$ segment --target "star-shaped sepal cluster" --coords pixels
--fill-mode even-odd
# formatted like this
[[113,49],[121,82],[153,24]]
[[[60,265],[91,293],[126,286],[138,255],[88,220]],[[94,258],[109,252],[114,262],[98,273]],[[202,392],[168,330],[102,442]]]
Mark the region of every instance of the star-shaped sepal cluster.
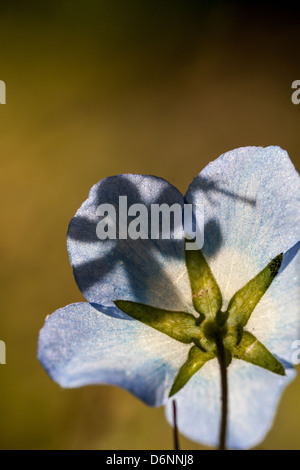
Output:
[[282,253],[277,256],[260,272],[243,287],[235,293],[228,305],[226,311],[222,311],[223,300],[219,286],[201,250],[185,250],[186,265],[190,281],[192,299],[195,313],[169,311],[130,301],[119,300],[115,302],[116,306],[131,317],[167,335],[175,340],[192,345],[186,361],[177,373],[170,392],[170,396],[176,394],[205,363],[215,358],[220,359],[220,349],[224,354],[227,367],[233,359],[242,360],[264,368],[279,375],[285,375],[284,367],[262,343],[251,333],[245,329],[251,314],[279,271],[283,257]]

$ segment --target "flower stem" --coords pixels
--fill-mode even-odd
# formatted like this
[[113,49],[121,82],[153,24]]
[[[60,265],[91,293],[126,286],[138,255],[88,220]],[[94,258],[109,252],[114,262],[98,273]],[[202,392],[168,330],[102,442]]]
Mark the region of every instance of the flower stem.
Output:
[[179,441],[177,423],[177,415],[176,402],[174,399],[172,403],[173,413],[173,434],[174,450],[176,451],[180,450],[179,445]]
[[228,393],[227,372],[227,368],[225,350],[222,338],[218,337],[216,341],[218,356],[218,361],[220,366],[221,380],[221,395],[222,409],[220,426],[219,443],[219,450],[226,450],[226,442],[227,426],[228,404]]

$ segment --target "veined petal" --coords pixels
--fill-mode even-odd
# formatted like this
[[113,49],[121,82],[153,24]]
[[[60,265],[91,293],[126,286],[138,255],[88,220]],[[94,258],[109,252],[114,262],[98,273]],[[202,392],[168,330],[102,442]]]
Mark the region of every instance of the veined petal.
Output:
[[121,319],[107,316],[94,308],[89,303],[79,303],[69,305],[57,311],[47,318],[44,326],[40,332],[38,350],[38,357],[41,363],[52,379],[63,387],[77,387],[92,384],[113,384],[126,389],[148,405],[153,406],[159,406],[166,401],[175,376],[179,368],[186,359],[190,346],[169,338],[165,335],[137,321],[125,321]]
[[283,266],[275,280],[255,308],[246,327],[269,349],[286,361],[291,362],[292,351],[291,344],[300,335],[299,294],[299,270],[300,254],[295,254],[300,230],[300,178],[286,152],[278,147],[247,147],[234,150],[226,153],[206,167],[191,184],[186,196],[186,202],[204,205],[205,219],[203,252],[221,290],[225,308],[234,294],[267,265],[278,253],[284,253]]
[[[294,377],[296,373],[293,369],[286,369],[287,376],[283,377],[258,367],[234,359],[228,369],[229,395],[229,409],[228,424],[227,447],[234,449],[245,449],[253,447],[261,442],[272,425],[281,393]],[[213,359],[204,365],[200,371],[194,375],[182,390],[176,395],[177,411],[177,422],[179,430],[183,435],[194,441],[214,447],[218,446],[221,409],[220,373],[217,359]],[[172,425],[172,414],[171,401],[169,401],[166,410],[167,419]]]
[[[150,208],[152,204],[163,204],[183,206],[183,197],[180,192],[165,180],[153,176],[131,175],[119,175],[102,180],[92,188],[88,198],[79,209],[69,225],[67,246],[76,281],[81,291],[89,302],[107,306],[111,306],[114,300],[129,300],[169,310],[186,311],[193,312],[189,281],[185,266],[184,241],[182,230],[182,219],[179,227],[175,227],[175,233],[181,238],[176,240],[173,232],[171,239],[150,239],[151,231]],[[142,233],[149,239],[119,239],[120,229],[126,219],[126,213],[121,211],[121,225],[118,218],[120,196],[127,196],[127,204],[128,208],[134,204],[143,204],[147,208],[149,218],[148,229]],[[100,204],[110,204],[116,209],[117,219],[117,240],[112,239],[100,240],[96,234],[96,228],[101,218],[96,214],[97,209]]]

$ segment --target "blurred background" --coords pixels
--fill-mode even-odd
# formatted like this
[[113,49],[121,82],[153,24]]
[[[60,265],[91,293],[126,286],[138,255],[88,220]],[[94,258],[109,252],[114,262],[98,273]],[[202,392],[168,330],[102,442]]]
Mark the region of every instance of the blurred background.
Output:
[[[97,386],[65,391],[50,380],[36,359],[37,337],[46,316],[58,308],[83,299],[75,283],[68,259],[65,237],[69,221],[86,197],[91,186],[105,176],[127,172],[160,175],[185,192],[188,185],[207,163],[226,151],[245,145],[278,145],[287,150],[298,170],[300,166],[300,107],[291,103],[291,83],[300,78],[299,57],[299,12],[276,3],[270,7],[266,4],[206,1],[152,0],[79,0],[24,2],[0,0],[0,77],[7,85],[7,104],[0,107],[1,269],[1,288],[0,339],[7,343],[7,365],[0,365],[0,448],[6,449],[172,449],[172,431],[165,419],[163,408],[151,410],[126,392],[109,386]],[[259,449],[300,449],[299,397],[300,381],[300,375],[282,397],[274,425]],[[182,438],[182,449],[202,449],[197,444]]]

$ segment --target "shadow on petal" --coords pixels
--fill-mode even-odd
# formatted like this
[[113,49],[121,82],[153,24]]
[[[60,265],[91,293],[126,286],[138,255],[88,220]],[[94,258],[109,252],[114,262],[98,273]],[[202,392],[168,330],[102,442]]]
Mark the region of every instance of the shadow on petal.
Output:
[[[167,204],[169,207],[174,204],[179,204],[183,210],[184,199],[180,192],[165,180],[151,176],[133,175],[121,175],[104,179],[92,188],[88,200],[84,203],[70,223],[68,231],[68,247],[71,260],[77,258],[72,264],[76,282],[88,301],[104,306],[110,306],[113,300],[130,300],[170,309],[171,303],[176,311],[182,304],[182,294],[183,286],[178,285],[185,274],[184,236],[177,240],[174,234],[182,229],[182,219],[180,228],[175,226],[176,221],[172,220],[169,239],[162,239],[160,229],[159,240],[151,239],[151,213],[150,209],[152,204]],[[120,239],[119,196],[127,196],[127,207],[137,204],[143,204],[148,209],[148,223],[143,233],[144,239]],[[100,219],[96,214],[97,207],[103,203],[112,205],[116,211],[116,240],[100,240],[96,234],[96,228]],[[205,222],[204,231],[204,241],[205,251],[208,256],[213,256],[221,249],[223,240],[220,224],[217,219],[213,218]],[[227,196],[255,206],[255,200],[245,198],[218,186],[214,181],[198,176],[197,187],[207,195],[221,192]],[[130,217],[125,214],[128,225],[136,217]],[[185,296],[191,294],[187,283]],[[77,255],[81,249],[82,254],[80,260]]]
[[226,188],[223,188],[218,184],[214,181],[208,178],[201,175],[198,175],[193,182],[194,186],[194,190],[199,190],[205,193],[205,195],[210,201],[213,205],[217,203],[216,199],[214,197],[215,193],[221,193],[221,194],[245,203],[255,207],[256,203],[256,200],[252,198],[248,198],[240,195],[234,192],[230,191]]

